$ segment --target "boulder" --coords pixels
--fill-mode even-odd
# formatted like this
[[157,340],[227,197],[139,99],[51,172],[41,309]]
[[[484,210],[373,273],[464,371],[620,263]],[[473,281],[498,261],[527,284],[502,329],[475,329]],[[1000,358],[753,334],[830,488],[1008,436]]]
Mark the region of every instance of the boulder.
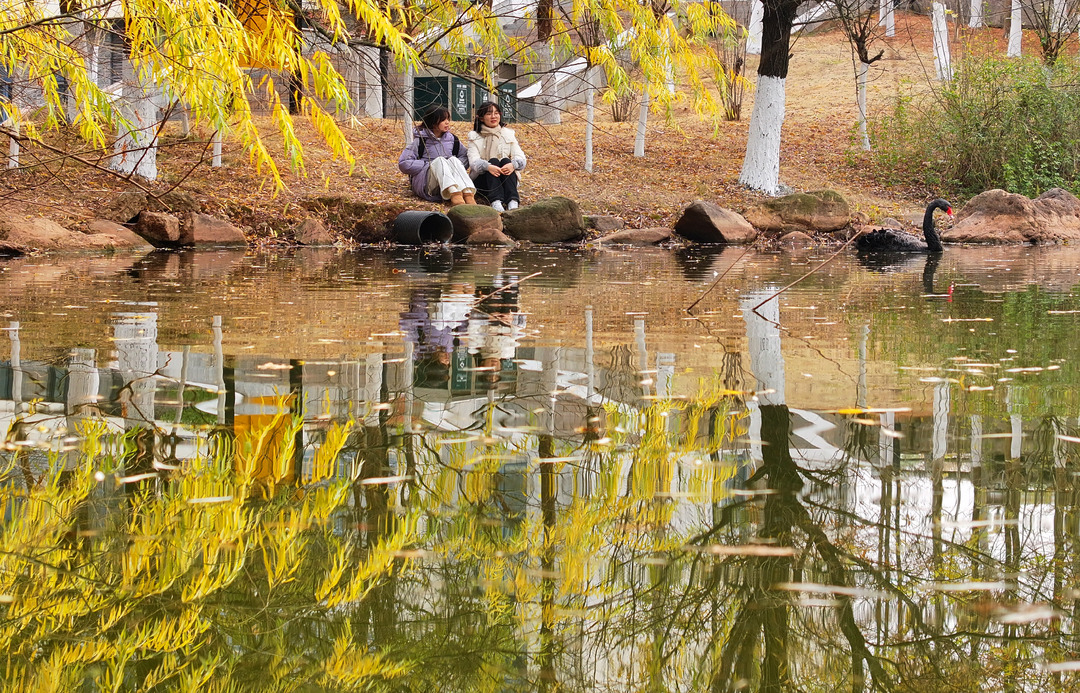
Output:
[[806,233],[799,231],[792,231],[780,237],[778,244],[783,248],[795,250],[808,248],[815,245],[814,239]]
[[139,214],[135,229],[136,233],[154,245],[159,247],[178,244],[180,238],[180,223],[178,218],[170,214],[161,212],[144,211]]
[[333,235],[328,231],[323,223],[317,219],[309,217],[302,222],[295,232],[295,241],[303,245],[312,246],[320,246],[333,245],[334,241]]
[[152,249],[153,245],[139,235],[123,225],[104,219],[91,220],[87,225],[87,234],[94,236],[104,236],[113,239],[117,244],[113,247],[146,250]]
[[570,242],[579,240],[585,233],[584,221],[577,203],[566,197],[553,197],[503,214],[503,225],[505,233],[513,239],[541,243],[551,243]]
[[998,189],[986,191],[971,199],[957,215],[955,225],[941,234],[943,241],[996,244],[1019,243],[1055,243],[1080,240],[1080,200],[1065,190],[1054,188],[1033,200],[1025,196]]
[[503,222],[500,213],[491,207],[482,205],[458,205],[449,209],[446,214],[451,220],[453,227],[452,243],[468,243],[474,234],[484,233],[486,237],[492,238],[505,237],[503,233]]
[[143,247],[146,243],[141,241],[136,245],[128,240],[107,233],[93,234],[84,234],[64,228],[52,220],[41,218],[31,219],[7,219],[0,222],[0,244],[5,250],[4,255],[21,254],[34,250],[104,250],[120,248]]
[[850,206],[840,193],[829,190],[820,190],[802,193],[795,193],[763,202],[749,209],[744,216],[749,223],[763,231],[782,231],[786,228],[795,227],[810,231],[835,231],[847,225],[851,216]]
[[607,216],[586,216],[585,219],[586,226],[601,233],[606,234],[624,229],[626,223],[621,219],[617,217]]
[[710,202],[698,200],[688,206],[674,226],[674,232],[687,239],[699,243],[749,243],[756,239],[757,233],[753,226],[737,213]]
[[497,246],[513,246],[517,245],[513,240],[500,230],[487,228],[478,230],[469,235],[465,242],[467,245],[474,246],[480,245]]
[[211,216],[198,213],[188,213],[183,215],[179,238],[180,245],[246,245],[247,241],[240,229],[229,222],[221,220]]
[[178,190],[172,190],[161,195],[155,199],[153,198],[148,200],[148,209],[152,211],[166,211],[174,214],[178,214],[188,212],[198,212],[200,209],[200,204],[189,193]]
[[101,212],[104,219],[120,223],[127,223],[132,221],[148,208],[148,196],[142,191],[126,191],[119,194],[110,201]]
[[655,245],[671,239],[673,232],[670,228],[648,228],[646,229],[633,229],[617,231],[597,239],[598,244],[619,244],[639,246]]

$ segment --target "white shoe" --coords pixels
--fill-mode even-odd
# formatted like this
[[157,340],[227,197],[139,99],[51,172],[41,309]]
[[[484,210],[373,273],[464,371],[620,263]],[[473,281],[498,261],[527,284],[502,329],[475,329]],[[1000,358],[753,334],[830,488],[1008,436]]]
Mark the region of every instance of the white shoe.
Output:
[[507,210],[514,210],[518,208],[520,203],[516,200],[512,200],[508,202],[507,206]]
[[501,201],[497,200],[491,202],[491,207],[498,212],[502,212],[506,211]]

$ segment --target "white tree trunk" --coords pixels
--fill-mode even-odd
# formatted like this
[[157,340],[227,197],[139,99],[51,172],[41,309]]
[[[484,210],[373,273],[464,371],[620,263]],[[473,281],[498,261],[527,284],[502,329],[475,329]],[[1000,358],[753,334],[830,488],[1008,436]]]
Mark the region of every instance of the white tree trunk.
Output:
[[1054,35],[1061,32],[1066,24],[1067,6],[1066,0],[1053,0],[1052,4],[1051,31]]
[[362,47],[358,49],[364,89],[363,111],[368,117],[380,119],[384,117],[383,106],[383,88],[380,67],[380,49],[373,47]]
[[[15,169],[19,167],[20,149],[19,141],[14,137],[10,138],[9,150],[8,169]],[[19,124],[15,122],[11,126],[17,136],[19,133]]]
[[585,170],[589,173],[593,173],[593,134],[595,115],[594,101],[595,83],[595,74],[596,68],[590,65],[586,71],[586,92],[585,96],[586,108],[585,149]]
[[970,0],[970,7],[969,28],[982,28],[984,24],[983,7],[983,0]]
[[1014,58],[1021,57],[1022,53],[1022,7],[1021,0],[1012,0],[1010,20],[1010,29],[1007,53],[1007,57]]
[[761,51],[763,11],[764,10],[762,0],[752,0],[752,6],[746,46],[746,55],[760,55]]
[[886,29],[885,33],[887,37],[895,37],[895,0],[885,0],[885,7],[884,22]]
[[220,168],[222,165],[222,135],[219,129],[213,133],[212,139],[212,157],[211,168]]
[[157,150],[157,109],[156,100],[151,92],[152,83],[144,83],[129,60],[125,60],[120,110],[130,129],[121,132],[114,146],[114,153],[109,167],[124,174],[134,174],[151,181],[156,180],[157,174],[156,158]]
[[948,39],[948,30],[945,15],[945,6],[939,2],[934,2],[932,18],[933,36],[933,45],[937,78],[943,81],[950,81],[952,76],[951,60]]
[[407,147],[414,139],[414,131],[415,127],[413,119],[414,101],[414,74],[412,66],[408,66],[405,71],[403,77],[403,105],[404,111],[402,123],[405,146]]
[[867,79],[869,64],[860,62],[858,76],[858,100],[859,120],[858,125],[861,144],[863,151],[869,151],[871,149],[867,126]]
[[544,124],[552,125],[561,123],[561,114],[559,108],[559,100],[554,63],[551,46],[545,45],[539,50],[540,60],[540,67],[542,72],[540,96],[537,100],[540,106],[539,121]]
[[785,79],[777,77],[759,76],[749,130],[746,154],[739,179],[740,183],[750,188],[774,195],[780,191],[779,177],[781,132],[785,113]]
[[643,90],[639,108],[639,116],[634,148],[634,156],[640,158],[645,156],[645,142],[649,105],[649,94],[646,87],[643,86]]

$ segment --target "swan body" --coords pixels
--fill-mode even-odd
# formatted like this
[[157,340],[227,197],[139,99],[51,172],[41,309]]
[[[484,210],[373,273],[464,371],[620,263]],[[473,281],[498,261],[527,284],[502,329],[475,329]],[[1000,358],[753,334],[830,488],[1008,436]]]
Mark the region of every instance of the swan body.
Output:
[[935,228],[934,213],[937,209],[943,210],[951,217],[953,213],[950,203],[943,199],[937,198],[927,206],[923,221],[923,233],[925,241],[912,234],[892,229],[877,228],[860,236],[856,241],[856,248],[861,251],[910,252],[935,253],[942,252],[943,248]]

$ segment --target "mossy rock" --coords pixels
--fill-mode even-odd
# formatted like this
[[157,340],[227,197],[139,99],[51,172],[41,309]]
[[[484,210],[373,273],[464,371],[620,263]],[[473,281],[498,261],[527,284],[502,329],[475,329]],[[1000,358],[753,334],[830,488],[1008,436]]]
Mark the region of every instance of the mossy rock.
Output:
[[764,231],[782,231],[793,226],[811,231],[834,231],[844,227],[849,223],[851,214],[850,205],[840,193],[832,190],[818,190],[809,192],[795,193],[763,202],[748,210],[743,216],[755,227]]
[[324,221],[328,230],[352,241],[363,243],[376,243],[391,240],[394,221],[400,213],[410,209],[402,204],[371,203],[353,200],[345,196],[321,196],[302,201],[301,206],[305,209],[313,212]]
[[452,243],[465,243],[475,236],[481,235],[486,238],[496,238],[503,237],[503,223],[500,213],[491,207],[480,205],[457,205],[449,210],[447,214],[453,225],[453,234]]
[[516,240],[527,241],[535,243],[560,243],[580,240],[585,234],[585,223],[579,207],[575,201],[565,197],[552,197],[503,214],[503,227],[507,235]]

